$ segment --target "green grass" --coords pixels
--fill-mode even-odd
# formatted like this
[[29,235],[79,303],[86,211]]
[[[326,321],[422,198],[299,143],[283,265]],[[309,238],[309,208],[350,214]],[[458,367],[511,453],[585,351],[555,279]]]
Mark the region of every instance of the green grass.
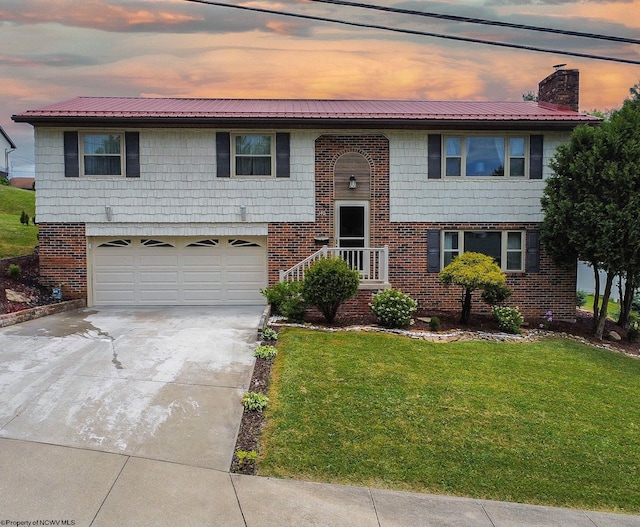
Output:
[[[607,311],[607,315],[609,319],[616,320],[619,318],[620,310],[620,304],[610,299],[608,303]],[[586,303],[582,308],[593,313],[594,303],[595,299],[593,294],[588,294]],[[599,306],[602,306],[602,298],[600,298]]]
[[383,334],[341,332],[333,333],[287,328],[281,330],[269,395],[268,421],[261,442],[260,474],[433,493],[591,509],[640,512],[640,361],[590,347],[557,338],[534,343],[496,343],[484,341],[440,344]]
[[6,186],[0,186],[0,258],[4,258],[23,255],[32,253],[37,243],[38,228],[31,223],[27,226],[20,223],[20,215],[23,210],[32,218],[35,213],[35,192]]

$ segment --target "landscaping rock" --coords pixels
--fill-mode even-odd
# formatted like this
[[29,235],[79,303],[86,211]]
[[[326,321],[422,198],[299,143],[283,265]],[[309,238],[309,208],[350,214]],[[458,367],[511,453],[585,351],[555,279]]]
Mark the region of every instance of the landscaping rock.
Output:
[[30,303],[34,300],[25,294],[16,291],[11,289],[5,289],[6,299],[11,302],[25,303],[26,304]]
[[622,339],[622,337],[615,331],[613,330],[608,333],[608,338],[616,342],[620,342]]

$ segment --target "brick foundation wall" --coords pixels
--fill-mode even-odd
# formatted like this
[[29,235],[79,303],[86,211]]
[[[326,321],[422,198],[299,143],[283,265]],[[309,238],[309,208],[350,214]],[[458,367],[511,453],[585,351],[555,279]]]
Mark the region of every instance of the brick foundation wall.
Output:
[[86,236],[85,225],[81,223],[40,223],[39,228],[39,245],[40,279],[43,284],[50,287],[62,287],[63,297],[67,299],[87,299],[87,269]]
[[[427,273],[427,233],[429,229],[506,230],[537,229],[537,224],[498,224],[476,223],[461,224],[407,223],[391,223],[389,215],[389,142],[383,135],[325,135],[316,139],[316,223],[275,223],[269,225],[269,283],[277,283],[280,271],[288,269],[321,248],[313,242],[316,236],[328,237],[331,245],[334,237],[334,215],[333,170],[337,159],[346,152],[358,152],[368,159],[371,165],[370,242],[371,247],[389,246],[389,280],[392,286],[409,294],[418,302],[420,313],[428,315],[430,310],[460,310],[461,288],[453,286],[446,287],[438,282],[438,273]],[[539,320],[548,310],[552,310],[556,319],[575,319],[575,305],[576,270],[562,270],[556,268],[541,249],[540,271],[536,273],[507,273],[507,284],[514,292],[507,305],[518,306],[529,321]],[[360,291],[357,299],[348,302],[341,308],[360,312],[367,311],[372,291]],[[480,299],[480,292],[475,292],[472,312],[485,314],[491,310]]]

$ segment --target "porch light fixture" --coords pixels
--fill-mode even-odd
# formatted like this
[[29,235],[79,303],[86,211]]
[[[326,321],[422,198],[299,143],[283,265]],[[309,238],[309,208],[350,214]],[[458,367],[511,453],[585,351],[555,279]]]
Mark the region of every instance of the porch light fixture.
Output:
[[107,221],[112,221],[112,208],[110,205],[106,205],[105,208],[106,217]]
[[355,189],[357,188],[357,184],[356,179],[354,175],[351,175],[349,179],[348,189]]

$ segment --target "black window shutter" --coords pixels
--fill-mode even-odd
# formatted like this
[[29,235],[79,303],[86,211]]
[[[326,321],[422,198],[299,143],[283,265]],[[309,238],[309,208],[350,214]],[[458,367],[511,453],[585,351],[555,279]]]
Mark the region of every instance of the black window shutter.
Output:
[[442,145],[442,136],[439,134],[428,134],[428,179],[441,179],[442,165],[441,157]]
[[126,132],[125,135],[126,168],[126,177],[139,178],[140,174],[139,147],[139,132]]
[[65,173],[65,177],[79,177],[79,155],[78,132],[74,131],[64,131],[64,151]]
[[276,177],[281,178],[286,178],[290,177],[290,133],[276,133]]
[[216,155],[217,177],[229,178],[231,173],[231,168],[230,166],[231,158],[230,132],[216,132]]
[[440,230],[428,230],[427,234],[428,254],[427,271],[430,273],[436,273],[440,271]]
[[530,179],[542,179],[543,175],[543,135],[532,135],[530,138],[530,162],[529,175]]
[[539,231],[535,230],[531,230],[526,232],[526,264],[525,268],[526,272],[531,273],[539,272],[540,268],[540,240]]

